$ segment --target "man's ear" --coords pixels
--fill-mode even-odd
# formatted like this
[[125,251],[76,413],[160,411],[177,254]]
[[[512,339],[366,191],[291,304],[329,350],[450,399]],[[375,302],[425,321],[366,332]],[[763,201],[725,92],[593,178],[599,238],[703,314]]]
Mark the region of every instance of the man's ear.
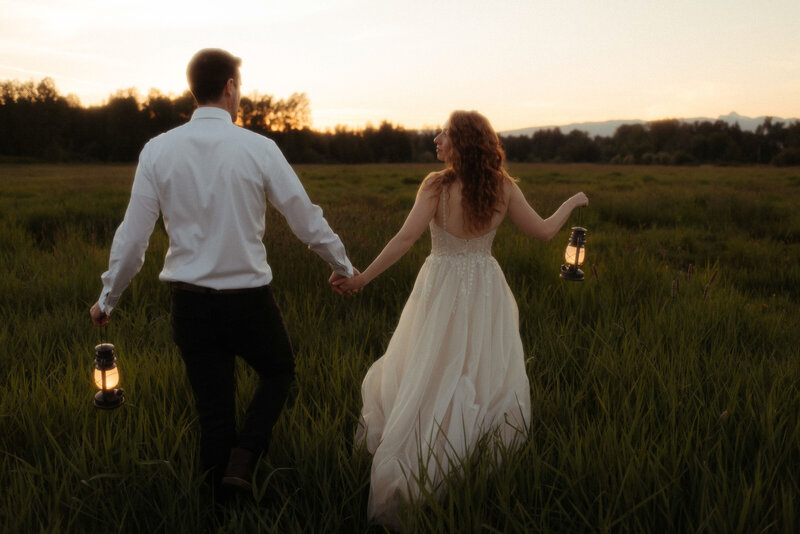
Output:
[[236,87],[236,83],[234,79],[233,78],[229,78],[226,84],[225,89],[226,94],[233,94],[235,91]]

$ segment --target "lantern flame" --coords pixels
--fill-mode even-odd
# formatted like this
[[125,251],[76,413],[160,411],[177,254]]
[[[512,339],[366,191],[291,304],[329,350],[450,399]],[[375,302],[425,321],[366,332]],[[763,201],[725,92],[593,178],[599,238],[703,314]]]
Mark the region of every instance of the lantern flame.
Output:
[[119,373],[116,365],[110,369],[103,370],[95,368],[94,373],[94,380],[96,387],[100,390],[110,390],[115,388],[119,383]]
[[[576,265],[581,266],[584,262],[586,249],[582,247],[578,248],[578,247],[572,245],[568,245],[565,252],[565,260],[568,265]],[[577,263],[576,260],[576,251],[580,250],[577,256]]]

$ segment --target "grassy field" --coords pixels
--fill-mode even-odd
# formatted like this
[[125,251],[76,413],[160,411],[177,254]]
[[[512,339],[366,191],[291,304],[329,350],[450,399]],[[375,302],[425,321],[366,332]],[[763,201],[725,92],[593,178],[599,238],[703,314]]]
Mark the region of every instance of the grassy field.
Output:
[[[430,500],[407,516],[407,532],[799,532],[800,514],[800,168],[643,167],[527,165],[510,167],[533,206],[545,216],[578,189],[588,193],[591,203],[550,243],[533,242],[507,222],[498,231],[494,251],[518,300],[534,414],[527,441],[498,465],[479,450],[450,481],[443,500]],[[269,456],[258,467],[253,499],[234,503],[218,516],[207,506],[197,467],[197,433],[188,384],[169,329],[167,288],[157,280],[167,242],[160,225],[152,237],[144,268],[122,298],[108,328],[92,328],[87,311],[98,295],[114,230],[123,216],[134,171],[132,166],[26,166],[0,165],[0,526],[3,532],[381,532],[365,522],[370,458],[352,444],[360,403],[360,382],[370,364],[381,355],[430,245],[426,235],[404,258],[360,294],[346,300],[327,289],[327,267],[291,235],[278,213],[269,211],[266,244],[275,275],[273,284],[297,352],[298,375],[288,406],[276,428]],[[355,264],[363,269],[402,223],[420,180],[432,167],[409,165],[379,166],[300,166],[297,172],[344,242]],[[93,346],[102,340],[115,343],[128,403],[111,413],[91,407]],[[557,278],[570,225],[579,222],[589,229],[587,279],[579,285]],[[245,398],[254,386],[253,377],[242,367],[239,393]]]

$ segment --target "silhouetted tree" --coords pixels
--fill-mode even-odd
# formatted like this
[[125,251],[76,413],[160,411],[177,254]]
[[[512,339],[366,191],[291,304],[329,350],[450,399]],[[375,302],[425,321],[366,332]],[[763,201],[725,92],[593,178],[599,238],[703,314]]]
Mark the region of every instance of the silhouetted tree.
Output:
[[560,161],[575,162],[595,162],[600,160],[600,150],[586,132],[576,130],[572,130],[565,138],[558,150],[558,158]]
[[277,115],[275,123],[279,126],[281,131],[297,130],[301,130],[310,126],[311,122],[311,115],[309,99],[305,93],[293,93],[287,100],[279,100],[277,104]]
[[271,95],[261,95],[257,92],[241,98],[238,123],[246,128],[259,133],[279,132],[309,128],[311,121],[310,103],[305,93],[294,93],[287,99],[276,99]]
[[142,111],[147,125],[147,134],[149,138],[173,128],[188,121],[195,107],[193,95],[188,90],[178,97],[174,99],[162,93],[156,89],[151,89],[142,107]]
[[647,124],[647,128],[650,134],[652,148],[654,152],[674,152],[685,147],[681,145],[684,138],[685,138],[684,131],[679,121],[675,119],[654,121]]
[[433,140],[438,133],[437,131],[427,129],[415,132],[411,131],[406,131],[411,143],[412,161],[420,163],[429,163],[437,161],[435,151],[435,146]]
[[[0,82],[0,156],[51,161],[135,161],[144,143],[154,136],[189,120],[196,105],[189,91],[174,97],[152,88],[143,102],[135,89],[116,91],[104,105],[83,108],[74,95],[61,96],[51,78],[44,78],[39,83],[8,80]],[[800,165],[800,121],[787,124],[767,117],[755,132],[742,131],[738,124],[730,125],[722,121],[683,122],[672,119],[620,126],[611,137],[590,137],[587,133],[575,130],[565,135],[558,128],[539,130],[529,136],[502,136],[501,141],[509,161],[549,162],[598,162],[655,164],[736,163],[787,165]],[[237,123],[274,139],[292,162],[435,162],[433,130],[415,131],[384,121],[376,128],[370,125],[360,131],[338,126],[332,131],[321,132],[310,130],[310,103],[305,93],[295,93],[285,99],[254,93],[243,98]]]
[[350,130],[343,126],[337,126],[332,134],[325,134],[329,139],[329,150],[328,155],[330,160],[345,163],[355,163],[360,162],[373,161],[374,159],[370,149],[367,145],[362,134]]
[[387,121],[383,121],[377,130],[371,127],[367,127],[364,132],[364,137],[367,144],[371,150],[376,162],[402,162],[411,160],[411,144],[404,128],[400,126],[395,127]]
[[145,116],[140,106],[138,92],[133,88],[117,91],[103,108],[105,116],[105,138],[107,145],[107,160],[112,161],[132,161],[136,160],[141,149],[149,138]]
[[784,128],[781,122],[779,129],[772,125],[770,120],[767,130],[767,137],[770,138],[770,135],[779,136],[779,140],[775,140],[776,145],[780,147],[780,151],[770,159],[770,163],[779,166],[800,165],[800,122],[796,122]]
[[0,153],[8,156],[23,157],[55,161],[64,161],[72,158],[72,139],[71,132],[76,116],[74,105],[75,97],[65,98],[59,95],[52,78],[44,78],[36,85],[31,82],[22,83],[12,80],[0,83],[0,149]]
[[560,148],[564,141],[564,136],[559,128],[540,130],[534,133],[531,137],[531,150],[529,160],[537,161],[554,161],[558,154]]
[[516,135],[514,136],[505,136],[501,138],[503,147],[505,151],[507,160],[515,162],[532,161],[536,157],[532,153],[532,140],[530,136],[522,135]]
[[629,161],[633,163],[639,162],[644,154],[648,152],[653,152],[654,147],[650,136],[644,125],[639,124],[619,125],[613,136],[613,140],[615,148],[615,157],[620,158],[620,162],[625,163]]

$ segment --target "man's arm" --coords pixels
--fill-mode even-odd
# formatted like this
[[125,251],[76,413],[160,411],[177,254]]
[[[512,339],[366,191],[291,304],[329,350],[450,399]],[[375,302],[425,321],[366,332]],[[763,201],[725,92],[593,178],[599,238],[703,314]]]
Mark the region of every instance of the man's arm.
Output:
[[323,216],[321,208],[311,202],[299,179],[277,147],[271,143],[265,187],[268,199],[284,217],[295,235],[313,251],[329,264],[337,275],[347,277],[353,276],[354,271],[341,240],[332,230]]
[[147,175],[145,166],[146,150],[143,150],[135,177],[130,200],[123,220],[115,234],[110,253],[108,270],[102,274],[103,288],[97,303],[89,310],[93,323],[98,326],[108,323],[108,318],[122,293],[141,268],[150,237],[159,214],[159,204],[156,193]]

